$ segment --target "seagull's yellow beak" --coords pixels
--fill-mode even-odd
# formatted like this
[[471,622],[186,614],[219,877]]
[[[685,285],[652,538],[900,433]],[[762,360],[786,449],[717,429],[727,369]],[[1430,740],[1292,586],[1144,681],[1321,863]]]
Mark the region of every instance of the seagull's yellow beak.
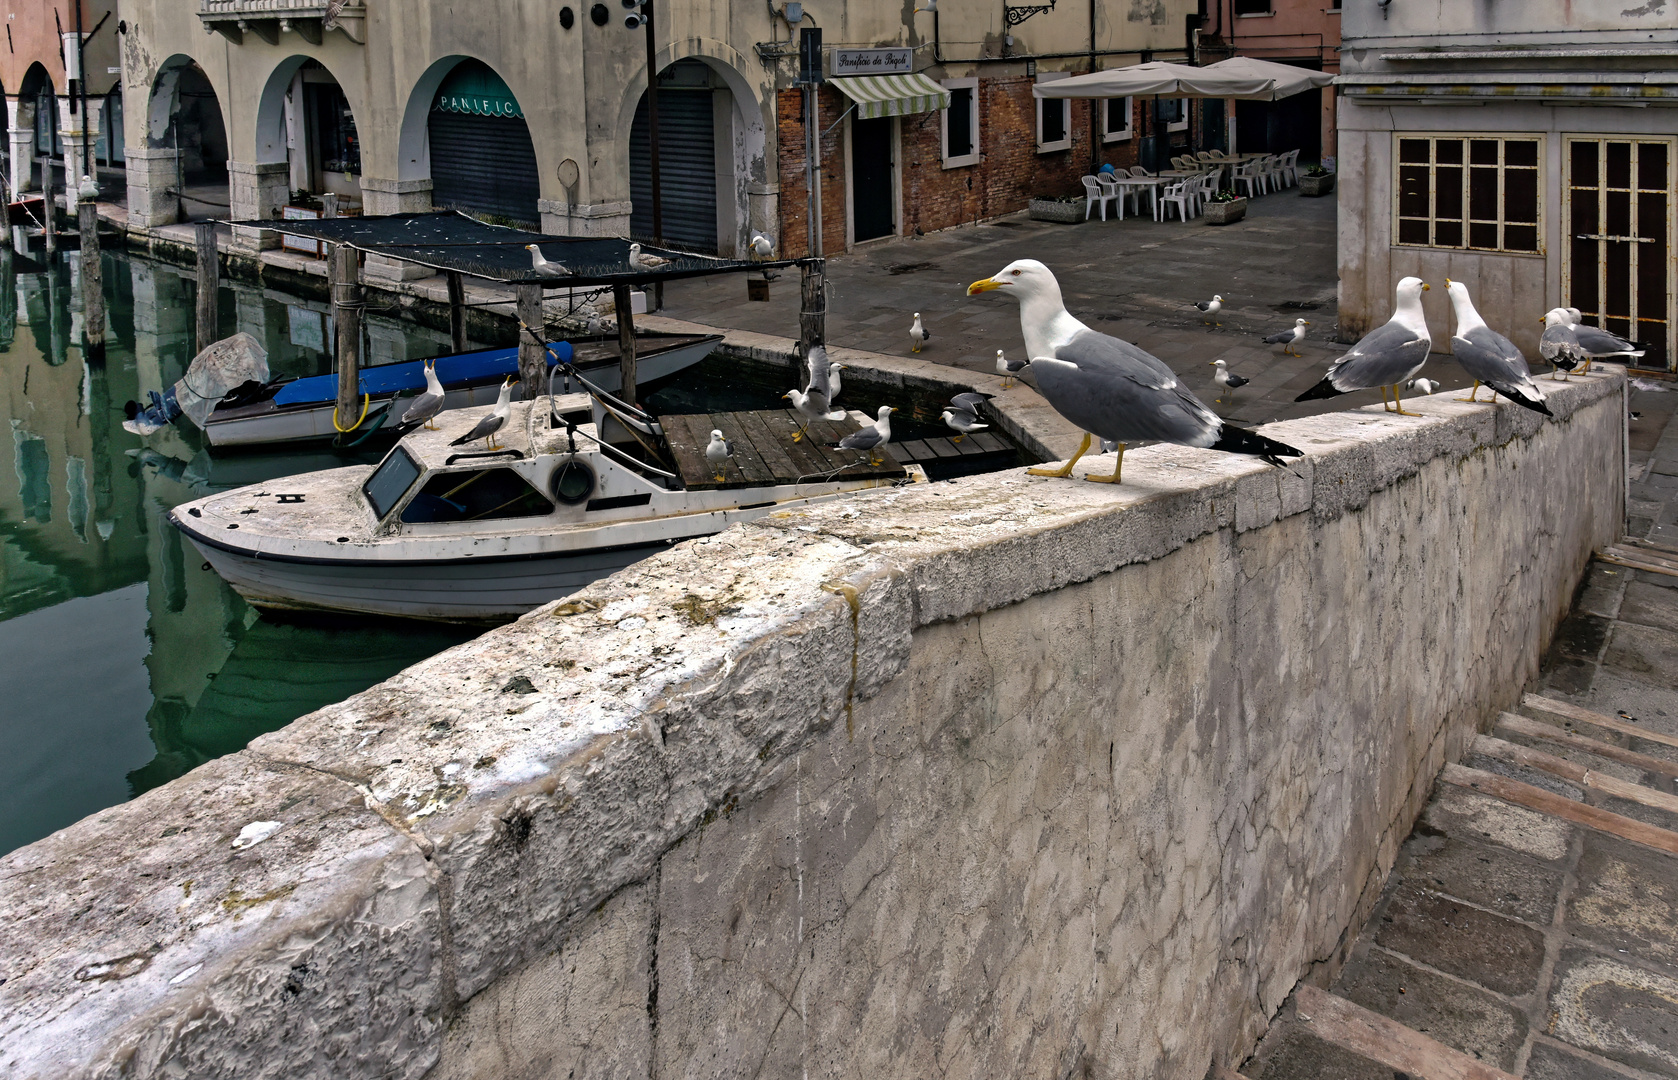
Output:
[[1304,325],[1314,325],[1308,320],[1304,322]]
[[986,278],[972,283],[968,286],[967,295],[973,295],[1002,288],[1007,283],[991,278]]
[[1430,286],[1424,282],[1421,287],[1423,291],[1430,291]]
[[1447,277],[1445,281],[1448,288],[1452,283],[1452,280]]
[[782,399],[791,400],[791,392],[782,395]]

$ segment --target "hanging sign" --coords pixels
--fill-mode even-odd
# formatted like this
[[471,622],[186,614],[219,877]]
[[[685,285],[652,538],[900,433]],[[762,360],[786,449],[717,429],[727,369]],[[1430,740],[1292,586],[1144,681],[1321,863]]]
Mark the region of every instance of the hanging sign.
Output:
[[870,49],[835,49],[832,54],[833,72],[836,76],[860,75],[913,72],[913,50],[906,48],[874,48]]
[[516,99],[504,81],[484,64],[468,61],[459,65],[444,81],[435,98],[434,107],[437,111],[492,117],[523,118],[523,113]]

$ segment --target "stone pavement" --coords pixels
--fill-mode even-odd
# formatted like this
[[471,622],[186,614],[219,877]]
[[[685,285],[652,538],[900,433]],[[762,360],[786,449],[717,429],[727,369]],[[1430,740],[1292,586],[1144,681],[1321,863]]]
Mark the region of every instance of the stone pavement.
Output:
[[1593,563],[1538,675],[1516,713],[1503,713],[1460,765],[1447,766],[1347,963],[1327,993],[1303,984],[1282,1010],[1254,1056],[1234,1075],[1259,1080],[1390,1080],[1395,1077],[1566,1080],[1678,1077],[1678,712],[1678,445],[1678,392],[1632,392],[1632,496],[1627,541]]

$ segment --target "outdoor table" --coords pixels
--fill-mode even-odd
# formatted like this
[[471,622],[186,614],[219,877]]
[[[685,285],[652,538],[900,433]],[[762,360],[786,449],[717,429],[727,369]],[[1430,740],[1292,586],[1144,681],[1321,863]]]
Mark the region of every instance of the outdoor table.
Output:
[[[1124,200],[1127,188],[1135,190],[1139,193],[1145,190],[1150,196],[1150,210],[1154,209],[1159,186],[1164,182],[1161,177],[1112,177],[1109,181],[1120,189],[1121,195],[1119,202],[1120,217],[1122,221],[1124,209]],[[1141,213],[1138,200],[1138,214]]]

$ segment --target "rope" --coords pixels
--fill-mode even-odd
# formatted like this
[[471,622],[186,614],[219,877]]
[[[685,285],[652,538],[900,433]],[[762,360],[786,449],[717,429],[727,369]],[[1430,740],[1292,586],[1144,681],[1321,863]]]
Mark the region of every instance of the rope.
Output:
[[335,429],[341,434],[356,430],[365,418],[370,404],[370,393],[364,395],[364,402],[362,411],[356,422],[347,428],[340,426],[338,419],[338,409],[335,403],[332,415],[332,422]]

